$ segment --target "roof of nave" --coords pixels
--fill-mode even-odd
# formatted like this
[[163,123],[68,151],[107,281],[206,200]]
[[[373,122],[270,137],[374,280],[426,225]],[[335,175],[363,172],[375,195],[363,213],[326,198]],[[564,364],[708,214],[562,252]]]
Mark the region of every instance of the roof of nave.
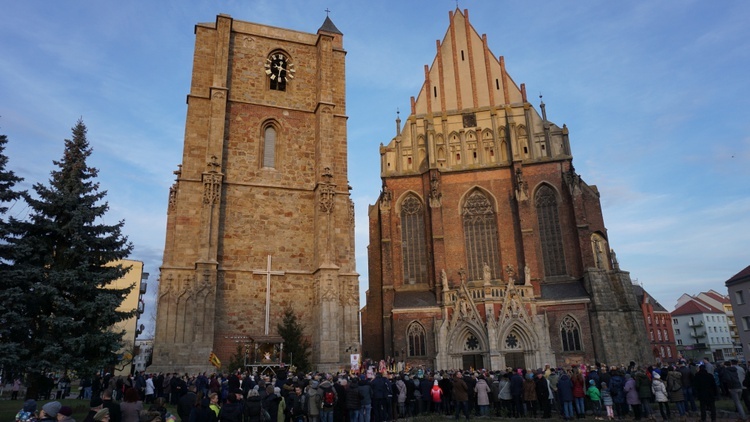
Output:
[[430,307],[437,306],[437,301],[435,295],[429,291],[403,291],[401,292],[396,292],[395,295],[393,304],[394,308],[409,308]]
[[541,300],[560,300],[569,299],[586,298],[590,296],[586,291],[581,281],[578,280],[570,282],[557,283],[541,284]]

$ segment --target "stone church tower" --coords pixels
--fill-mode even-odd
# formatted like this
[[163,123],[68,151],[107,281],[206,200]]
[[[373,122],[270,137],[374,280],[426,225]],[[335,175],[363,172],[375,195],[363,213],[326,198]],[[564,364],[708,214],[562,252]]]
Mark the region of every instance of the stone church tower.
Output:
[[[278,341],[277,327],[286,308],[294,309],[313,345],[312,362],[321,370],[338,369],[348,364],[350,351],[359,347],[359,299],[354,247],[354,214],[347,173],[347,136],[345,100],[345,54],[342,34],[328,17],[315,35],[236,20],[220,14],[214,23],[197,24],[191,89],[189,94],[183,156],[174,185],[170,188],[165,251],[161,269],[157,320],[152,369],[185,372],[209,370],[208,356],[213,350],[224,363],[240,346]],[[281,355],[285,364],[294,357]]]
[[584,182],[573,168],[568,128],[549,122],[543,102],[539,113],[528,100],[524,84],[518,85],[506,71],[503,58],[491,54],[486,36],[480,36],[470,24],[468,11],[457,10],[449,15],[449,27],[442,41],[437,40],[437,53],[432,65],[424,68],[424,83],[417,97],[411,100],[411,113],[387,146],[380,145],[382,189],[378,202],[370,207],[369,288],[363,313],[363,358],[381,359],[390,356],[411,366],[422,365],[439,369],[468,368],[541,367],[546,364],[562,366],[597,362],[611,363],[646,362],[649,356],[643,318],[628,273],[621,270],[609,246],[597,188]]

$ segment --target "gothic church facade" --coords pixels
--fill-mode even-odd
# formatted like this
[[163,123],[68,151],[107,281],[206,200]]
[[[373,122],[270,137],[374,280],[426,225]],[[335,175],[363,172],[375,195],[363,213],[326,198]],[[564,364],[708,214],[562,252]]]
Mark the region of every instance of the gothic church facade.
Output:
[[383,359],[390,356],[409,365],[423,365],[437,369],[468,368],[541,367],[545,364],[563,366],[594,361],[616,364],[632,361],[645,362],[648,356],[644,323],[629,274],[621,269],[609,244],[597,188],[584,182],[573,167],[568,128],[548,121],[543,102],[539,113],[528,100],[524,84],[518,85],[506,71],[503,58],[491,54],[486,36],[480,36],[470,24],[468,11],[457,10],[449,15],[449,26],[431,66],[424,66],[425,80],[417,97],[411,99],[411,113],[390,142],[380,148],[382,189],[377,203],[369,207],[369,287],[363,313],[363,358]]
[[[235,20],[220,14],[214,23],[197,24],[191,89],[189,93],[183,156],[174,185],[170,188],[165,249],[161,271],[152,371],[198,372],[211,369],[208,358],[212,350],[225,363],[241,344],[279,341],[277,328],[285,309],[291,307],[306,326],[305,335],[312,341],[312,361],[319,370],[336,370],[349,363],[349,352],[359,346],[359,298],[354,249],[354,212],[349,193],[345,96],[345,54],[342,34],[328,17],[317,33],[306,33]],[[285,363],[294,357],[282,356]]]

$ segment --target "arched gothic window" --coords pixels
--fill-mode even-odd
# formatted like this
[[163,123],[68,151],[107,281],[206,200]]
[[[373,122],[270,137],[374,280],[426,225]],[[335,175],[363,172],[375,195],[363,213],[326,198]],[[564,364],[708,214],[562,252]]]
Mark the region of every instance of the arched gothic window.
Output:
[[424,327],[417,322],[412,322],[409,326],[407,330],[408,344],[408,356],[426,356],[425,337],[426,337]]
[[650,330],[650,339],[652,342],[655,341],[654,332],[653,330]]
[[667,332],[667,330],[663,330],[663,337],[665,341],[668,341],[669,339]]
[[581,351],[580,332],[580,327],[575,319],[568,315],[569,316],[564,317],[560,326],[563,351]]
[[565,261],[557,200],[556,195],[553,189],[547,185],[543,185],[538,190],[536,194],[535,202],[539,227],[539,235],[542,249],[542,253],[544,264],[545,276],[566,275],[566,270]]
[[268,168],[275,168],[275,158],[277,134],[275,127],[271,125],[267,125],[264,130],[263,155],[263,162],[262,166]]
[[424,217],[422,202],[415,195],[411,194],[404,199],[401,205],[401,228],[402,250],[403,275],[405,284],[409,284],[426,283],[428,279]]
[[662,341],[662,335],[660,330],[657,330],[657,337],[658,341]]
[[665,356],[665,350],[664,346],[661,346],[660,349],[660,355],[663,359]]
[[498,232],[496,214],[490,201],[481,190],[475,190],[469,194],[463,206],[462,215],[467,266],[469,280],[482,280],[484,276],[484,267],[486,263],[490,267],[490,279],[499,279],[501,274],[499,266],[500,258],[498,243]]
[[672,357],[672,351],[671,347],[667,347],[666,349],[667,353],[667,357],[670,358]]

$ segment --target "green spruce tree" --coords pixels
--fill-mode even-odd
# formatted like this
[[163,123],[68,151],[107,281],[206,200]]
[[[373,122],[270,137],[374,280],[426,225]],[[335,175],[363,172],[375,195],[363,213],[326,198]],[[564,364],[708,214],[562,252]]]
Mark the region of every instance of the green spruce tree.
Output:
[[290,361],[299,371],[307,373],[311,368],[310,360],[311,346],[310,342],[304,335],[304,325],[298,322],[297,316],[290,307],[285,309],[282,322],[277,326],[278,332],[284,342],[284,355],[283,359],[286,364]]
[[13,236],[9,241],[13,248],[12,265],[8,277],[16,292],[14,309],[24,323],[22,332],[13,334],[13,340],[20,345],[13,366],[28,371],[34,384],[35,376],[48,371],[73,370],[80,374],[88,374],[116,362],[124,332],[113,331],[113,325],[132,316],[134,312],[124,312],[116,310],[133,287],[116,289],[109,284],[125,275],[129,269],[113,263],[128,256],[133,248],[121,231],[125,222],[109,225],[101,221],[109,207],[104,200],[107,191],[100,191],[96,179],[98,171],[86,164],[91,151],[86,135],[87,129],[80,119],[72,130],[72,140],[66,140],[62,160],[53,162],[57,169],[51,172],[50,185],[36,184],[32,187],[36,195],[25,195],[31,213],[27,221],[12,221]]
[[[13,304],[22,291],[18,288],[10,284],[7,275],[11,269],[13,249],[9,242],[10,233],[11,231],[8,213],[11,205],[16,206],[24,193],[15,189],[16,184],[20,183],[23,179],[15,175],[13,171],[7,170],[8,158],[5,154],[5,150],[8,140],[6,135],[0,135],[0,368],[10,368],[19,352],[20,344],[17,339],[21,335],[26,322],[17,312]],[[22,209],[21,205],[16,209]]]

